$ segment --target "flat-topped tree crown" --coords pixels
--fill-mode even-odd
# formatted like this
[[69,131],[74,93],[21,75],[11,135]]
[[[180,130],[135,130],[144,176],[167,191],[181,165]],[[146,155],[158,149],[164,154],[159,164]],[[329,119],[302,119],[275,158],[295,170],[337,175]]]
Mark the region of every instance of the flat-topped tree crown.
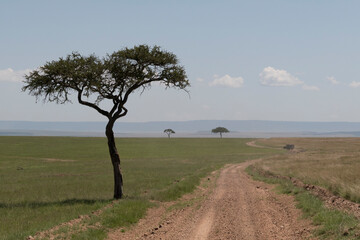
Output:
[[[173,88],[186,90],[190,85],[183,67],[179,65],[177,57],[172,53],[163,50],[157,46],[150,47],[146,45],[140,45],[132,48],[125,48],[101,58],[94,55],[84,56],[76,52],[58,60],[49,62],[25,76],[23,91],[27,91],[38,99],[42,98],[46,102],[48,101],[63,104],[67,102],[71,102],[70,95],[75,93],[79,103],[92,108],[108,118],[105,132],[107,137],[109,150],[113,166],[115,186],[114,187],[114,198],[121,198],[123,194],[122,191],[122,176],[120,166],[120,158],[116,148],[114,134],[112,129],[114,124],[117,119],[126,115],[128,111],[125,105],[127,102],[130,94],[138,90],[142,90],[149,89],[154,81],[164,85],[167,88]],[[98,104],[104,100],[111,101],[112,105],[109,109],[103,109]]]
[[[79,103],[93,108],[106,117],[116,119],[126,114],[127,110],[124,105],[128,100],[129,95],[136,90],[149,88],[153,82],[159,82],[163,84],[167,87],[172,87],[180,89],[185,89],[190,85],[183,67],[179,65],[177,57],[172,53],[161,50],[159,46],[150,47],[146,45],[140,45],[133,48],[126,48],[108,55],[101,59],[95,55],[83,56],[76,52],[58,60],[49,62],[25,76],[25,85],[22,91],[27,91],[38,99],[42,97],[44,101],[56,102],[62,104],[70,101],[69,96],[72,92],[76,92]],[[114,103],[113,108],[107,110],[98,108],[99,103],[106,98]],[[92,102],[83,100],[95,95],[96,100]]]
[[175,134],[175,131],[171,129],[165,129],[164,132],[165,133],[169,136],[168,137],[169,139],[171,134]]
[[228,133],[229,131],[227,128],[223,127],[218,127],[214,129],[213,128],[211,132],[217,134],[215,133],[219,133],[221,138],[222,138],[222,133]]

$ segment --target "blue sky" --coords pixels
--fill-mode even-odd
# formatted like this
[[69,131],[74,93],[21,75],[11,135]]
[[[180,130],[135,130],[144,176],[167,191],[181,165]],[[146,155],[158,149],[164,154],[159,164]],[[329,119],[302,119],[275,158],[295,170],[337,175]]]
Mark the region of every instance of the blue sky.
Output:
[[22,77],[25,73],[42,65],[47,61],[55,60],[76,50],[85,55],[93,53],[99,56],[139,44],[157,45],[176,54],[185,68],[191,83],[190,96],[183,92],[156,86],[141,95],[135,93],[128,102],[129,114],[120,121],[173,121],[207,119],[308,121],[360,121],[360,28],[359,1],[278,1],[274,0],[258,1],[136,1],[43,1],[37,0],[31,1],[1,0],[0,8],[0,120],[57,121],[104,121],[104,117],[93,110],[77,104],[58,105],[51,103],[35,102],[35,98],[21,92]]

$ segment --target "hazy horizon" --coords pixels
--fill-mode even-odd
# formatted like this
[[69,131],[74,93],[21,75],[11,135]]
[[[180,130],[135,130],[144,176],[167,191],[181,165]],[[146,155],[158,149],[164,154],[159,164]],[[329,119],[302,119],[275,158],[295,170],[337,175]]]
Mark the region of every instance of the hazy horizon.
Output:
[[[162,137],[166,134],[163,133],[164,129],[170,128],[176,131],[176,137],[213,137],[217,135],[211,134],[211,129],[220,126],[226,127],[231,132],[225,135],[232,138],[275,137],[360,137],[360,122],[300,122],[270,121],[226,120],[222,121],[216,120],[200,120],[198,121],[175,121],[131,122],[119,122],[114,125],[114,131],[117,136],[126,137]],[[104,136],[106,122],[45,122],[23,121],[0,121],[0,135],[5,136]]]

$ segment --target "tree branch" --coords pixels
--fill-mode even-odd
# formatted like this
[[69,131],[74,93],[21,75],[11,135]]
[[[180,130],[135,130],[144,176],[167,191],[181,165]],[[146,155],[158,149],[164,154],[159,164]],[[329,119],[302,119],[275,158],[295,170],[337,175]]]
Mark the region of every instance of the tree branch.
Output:
[[78,91],[78,102],[83,105],[93,108],[99,112],[101,114],[109,118],[109,112],[106,111],[97,106],[96,104],[92,103],[82,100],[82,90],[80,91]]
[[161,81],[163,79],[161,78],[155,78],[157,79],[152,79],[142,82],[141,81],[136,84],[135,84],[128,89],[125,94],[122,102],[124,105],[127,102],[128,98],[129,95],[135,90],[140,87],[149,83],[157,81]]
[[127,108],[123,107],[121,108],[125,111],[119,115],[119,118],[125,116],[127,114],[128,110]]
[[112,108],[109,114],[111,117],[113,115],[116,110],[119,106],[120,103],[114,99],[113,100],[114,106]]
[[119,105],[118,110],[114,115],[114,118],[117,119],[126,115],[128,111],[129,110],[122,105]]

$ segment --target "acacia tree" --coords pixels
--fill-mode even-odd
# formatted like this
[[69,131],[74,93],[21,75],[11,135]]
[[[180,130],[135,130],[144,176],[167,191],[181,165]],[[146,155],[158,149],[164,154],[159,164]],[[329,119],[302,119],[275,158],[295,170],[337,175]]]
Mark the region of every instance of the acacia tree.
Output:
[[220,138],[222,138],[222,133],[228,133],[229,131],[227,128],[223,127],[218,127],[214,129],[212,129],[212,133],[216,133],[214,134],[218,133],[220,134]]
[[[75,93],[78,103],[94,109],[99,113],[105,116],[108,120],[105,131],[114,174],[114,198],[119,200],[123,195],[123,181],[120,164],[120,157],[116,148],[113,127],[116,120],[126,115],[128,110],[125,106],[131,94],[138,90],[143,91],[150,88],[152,83],[157,82],[162,84],[167,88],[185,89],[190,85],[183,67],[179,65],[177,57],[172,53],[163,50],[157,46],[138,45],[131,48],[125,48],[101,58],[94,55],[87,56],[83,56],[76,52],[58,60],[49,62],[26,75],[22,90],[27,91],[38,99],[43,98],[44,102],[55,102],[61,104],[71,102],[70,95]],[[100,106],[100,104],[104,99],[113,104],[108,109]]]
[[174,133],[176,132],[171,129],[165,129],[164,132],[165,133],[169,136],[168,137],[169,139],[171,134],[176,134]]

